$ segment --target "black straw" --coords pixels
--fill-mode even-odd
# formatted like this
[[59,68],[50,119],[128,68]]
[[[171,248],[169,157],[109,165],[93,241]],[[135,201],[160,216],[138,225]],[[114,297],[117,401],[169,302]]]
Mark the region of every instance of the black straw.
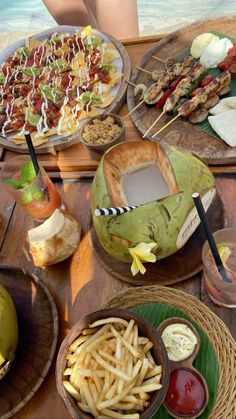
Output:
[[25,136],[25,137],[29,151],[31,158],[35,171],[36,175],[38,175],[40,168],[39,170],[39,166],[36,155],[32,141],[31,137],[28,131],[27,133],[26,131]]
[[210,227],[208,221],[199,193],[193,193],[192,196],[199,216],[203,227],[205,232],[206,237],[213,256],[218,270],[222,278],[225,282],[231,282],[227,276],[223,263],[219,254],[219,252],[214,238]]

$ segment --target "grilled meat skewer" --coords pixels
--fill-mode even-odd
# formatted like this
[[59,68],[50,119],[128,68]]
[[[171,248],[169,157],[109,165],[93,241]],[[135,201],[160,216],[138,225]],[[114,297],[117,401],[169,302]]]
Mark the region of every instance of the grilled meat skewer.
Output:
[[162,91],[163,88],[167,87],[170,82],[171,81],[182,73],[184,69],[190,65],[193,60],[192,56],[188,56],[183,58],[178,62],[169,67],[165,74],[162,75],[157,82],[152,84],[147,90],[145,96],[145,102],[149,104],[154,103],[155,103],[155,100]]
[[204,72],[205,68],[201,63],[196,62],[189,70],[185,78],[183,78],[177,86],[175,90],[171,93],[167,99],[163,108],[164,112],[170,112],[174,108],[180,97],[182,97],[186,95],[191,87],[193,82],[198,79],[199,76]]

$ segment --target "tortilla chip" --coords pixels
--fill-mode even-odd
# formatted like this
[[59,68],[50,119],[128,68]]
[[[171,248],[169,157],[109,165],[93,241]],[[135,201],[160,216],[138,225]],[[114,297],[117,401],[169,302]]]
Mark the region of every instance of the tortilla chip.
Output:
[[36,138],[32,138],[33,145],[36,147],[47,142],[48,140],[48,138],[43,137],[40,137]]
[[113,60],[120,59],[121,57],[118,51],[114,46],[114,48],[108,47],[108,45],[107,44],[104,52],[103,59],[104,60],[108,62],[112,62]]
[[23,139],[19,139],[19,140],[13,137],[12,137],[9,139],[15,143],[15,144],[19,145],[25,143],[25,139],[21,138]]
[[112,86],[109,84],[103,83],[99,81],[95,83],[94,82],[93,88],[93,92],[99,95],[104,95],[108,94]]
[[27,39],[26,44],[26,45],[30,50],[34,48],[36,48],[37,49],[42,43],[43,42],[36,39],[31,38]]
[[123,73],[113,73],[115,74],[110,74],[111,81],[110,79],[109,85],[113,87],[118,81],[119,79],[123,77]]
[[72,60],[71,63],[71,68],[73,71],[77,71],[80,66],[86,66],[85,55],[83,51],[79,51]]
[[100,107],[98,108],[103,108],[107,107],[111,104],[114,99],[114,96],[113,96],[109,94],[105,96],[104,97],[104,101],[96,106]]

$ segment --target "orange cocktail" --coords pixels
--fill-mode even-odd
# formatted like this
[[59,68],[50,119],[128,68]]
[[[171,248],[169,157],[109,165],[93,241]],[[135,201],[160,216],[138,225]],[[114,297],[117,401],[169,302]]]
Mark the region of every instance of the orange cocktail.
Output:
[[0,177],[2,184],[6,187],[8,191],[18,204],[22,206],[32,217],[41,220],[45,219],[51,216],[55,209],[60,207],[62,203],[61,198],[56,188],[42,167],[40,167],[39,173],[36,175],[35,171],[29,156],[18,156],[7,161],[4,167],[0,173]]

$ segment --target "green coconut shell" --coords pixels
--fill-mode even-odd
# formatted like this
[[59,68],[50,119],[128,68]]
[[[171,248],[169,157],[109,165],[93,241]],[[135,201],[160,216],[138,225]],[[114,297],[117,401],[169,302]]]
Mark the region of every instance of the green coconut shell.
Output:
[[[92,191],[91,208],[93,216],[93,223],[99,240],[106,251],[112,256],[122,261],[129,262],[133,261],[128,249],[134,247],[141,242],[147,243],[152,242],[158,243],[154,251],[158,260],[166,257],[172,254],[178,250],[177,241],[181,228],[185,222],[189,212],[193,209],[194,205],[192,198],[192,193],[198,191],[202,197],[209,190],[215,189],[215,180],[207,165],[201,159],[189,152],[173,146],[165,147],[164,151],[168,162],[173,170],[178,190],[178,192],[158,200],[153,201],[143,205],[129,212],[116,216],[95,216],[93,211],[97,208],[106,208],[113,207],[111,197],[108,192],[107,184],[104,174],[104,161],[112,150],[113,154],[116,148],[119,154],[119,148],[120,144],[107,151],[101,160],[92,185]],[[134,151],[140,142],[133,142]],[[142,141],[144,154],[147,142]]]
[[4,287],[0,285],[0,379],[2,379],[8,371],[14,358],[15,353],[18,341],[18,326],[16,312],[14,304],[12,299],[8,292]]

